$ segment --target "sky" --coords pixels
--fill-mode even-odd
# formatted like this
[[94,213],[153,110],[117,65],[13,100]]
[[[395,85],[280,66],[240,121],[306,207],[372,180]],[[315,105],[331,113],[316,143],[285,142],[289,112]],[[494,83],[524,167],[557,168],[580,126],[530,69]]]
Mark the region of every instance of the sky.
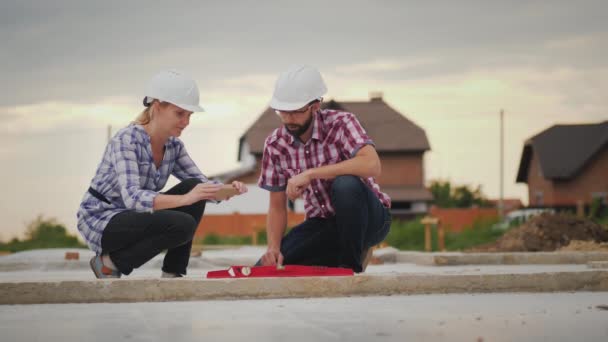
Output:
[[210,176],[237,167],[238,139],[267,107],[278,73],[298,62],[315,66],[322,72],[329,90],[326,98],[347,101],[367,101],[371,91],[381,91],[386,102],[425,130],[433,149],[425,155],[425,178],[448,180],[457,185],[481,185],[483,193],[494,198],[499,194],[499,111],[505,111],[505,197],[527,199],[527,187],[514,183],[524,141],[554,124],[595,123],[608,119],[608,20],[608,3],[604,1],[314,1],[80,1],[14,1],[0,0],[0,69],[3,89],[0,93],[0,187],[4,195],[0,197],[0,241],[21,235],[26,224],[40,214],[55,218],[76,233],[76,210],[99,162],[106,142],[108,124],[115,131],[129,124],[141,110],[144,85],[153,74],[168,67],[180,70],[197,80],[205,113],[196,113],[181,138],[202,171]]

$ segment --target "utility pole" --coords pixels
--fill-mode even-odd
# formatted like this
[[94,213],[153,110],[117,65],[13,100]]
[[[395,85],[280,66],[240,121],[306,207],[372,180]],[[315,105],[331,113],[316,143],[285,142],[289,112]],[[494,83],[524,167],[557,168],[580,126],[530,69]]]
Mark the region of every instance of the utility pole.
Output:
[[499,218],[502,220],[504,216],[504,110],[501,109],[500,112],[500,177],[499,181],[500,187],[500,194],[498,206],[498,210]]
[[113,126],[109,125],[107,127],[107,143],[109,143],[112,137],[112,127]]

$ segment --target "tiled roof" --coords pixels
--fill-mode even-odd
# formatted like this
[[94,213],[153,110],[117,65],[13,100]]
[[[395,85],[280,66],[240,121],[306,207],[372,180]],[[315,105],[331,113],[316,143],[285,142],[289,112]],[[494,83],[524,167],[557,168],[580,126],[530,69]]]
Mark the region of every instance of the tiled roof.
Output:
[[608,146],[608,121],[603,122],[596,124],[564,125],[555,125],[534,136],[525,142],[517,176],[517,182],[527,182],[529,166],[533,153],[537,153],[544,179],[567,180],[572,178],[586,166],[588,162],[604,148]]
[[[408,152],[417,151],[422,152],[431,149],[425,131],[420,127],[392,108],[380,98],[373,98],[367,102],[340,102],[332,100],[323,103],[323,108],[344,110],[355,114],[362,125],[374,142],[378,152]],[[251,153],[259,155],[263,153],[263,145],[266,138],[273,130],[282,124],[272,108],[267,108],[260,117],[245,133],[241,138],[241,142],[247,141]]]

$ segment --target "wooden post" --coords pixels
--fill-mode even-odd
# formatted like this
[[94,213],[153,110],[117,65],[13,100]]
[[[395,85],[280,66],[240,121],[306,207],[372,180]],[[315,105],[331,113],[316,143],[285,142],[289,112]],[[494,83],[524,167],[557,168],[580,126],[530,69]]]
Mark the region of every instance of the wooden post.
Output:
[[584,213],[584,202],[581,200],[577,200],[577,208],[576,213],[577,217],[582,218],[584,218],[585,214]]
[[437,225],[439,221],[437,218],[434,218],[429,216],[425,216],[421,221],[421,223],[425,225],[425,251],[430,252],[432,249],[432,240],[431,229],[431,225]]
[[426,223],[428,224],[425,224],[425,251],[430,252],[431,250],[432,237],[431,234],[430,224]]
[[439,222],[437,226],[438,234],[438,249],[443,252],[445,251],[445,233],[444,228]]
[[255,246],[259,245],[258,244],[258,234],[256,230],[255,230],[251,232],[252,244]]

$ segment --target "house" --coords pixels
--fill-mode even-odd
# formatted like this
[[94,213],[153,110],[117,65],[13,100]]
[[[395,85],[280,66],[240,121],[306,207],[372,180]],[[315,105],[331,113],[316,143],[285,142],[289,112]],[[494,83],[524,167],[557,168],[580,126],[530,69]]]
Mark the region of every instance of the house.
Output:
[[529,206],[536,207],[571,208],[582,202],[586,207],[596,198],[606,204],[608,191],[608,121],[595,124],[556,125],[547,129],[527,140],[524,145],[516,181],[528,184]]
[[[370,93],[370,101],[352,102],[330,100],[323,103],[322,108],[348,111],[354,113],[368,134],[374,142],[382,164],[382,175],[377,179],[382,191],[386,192],[392,199],[392,213],[397,216],[406,217],[428,212],[428,204],[432,199],[432,194],[424,187],[424,154],[430,147],[425,131],[420,127],[392,108],[383,100],[382,93]],[[225,182],[236,180],[249,184],[256,184],[258,180],[265,139],[275,129],[281,126],[280,120],[272,108],[267,108],[245,133],[240,139],[239,146],[238,158],[242,165],[239,169],[215,176]]]

